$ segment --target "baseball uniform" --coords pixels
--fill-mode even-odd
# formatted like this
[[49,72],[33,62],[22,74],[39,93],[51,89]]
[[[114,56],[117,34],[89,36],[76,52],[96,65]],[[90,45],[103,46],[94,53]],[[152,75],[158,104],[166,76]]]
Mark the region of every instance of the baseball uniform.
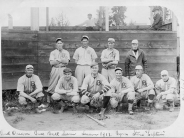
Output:
[[[90,102],[90,97],[91,97],[95,94],[99,92],[101,92],[99,93],[104,95],[100,95],[99,98],[98,102],[101,102],[102,101],[102,97],[105,96],[111,96],[111,94],[109,90],[110,90],[110,85],[104,76],[99,73],[98,73],[97,77],[94,78],[90,73],[88,76],[86,76],[84,80],[81,88],[82,92],[82,96],[83,95],[81,99],[81,103],[84,104],[88,104],[86,103]],[[91,105],[93,102],[93,100],[91,100]]]
[[165,82],[161,79],[157,81],[155,87],[157,91],[157,92],[161,93],[167,91],[169,91],[169,93],[162,96],[161,99],[166,102],[167,100],[171,100],[172,101],[177,100],[177,96],[178,96],[176,89],[176,81],[173,77],[169,77],[168,81],[166,82]]
[[[48,87],[48,91],[46,92],[53,93],[54,93],[55,88],[58,82],[59,78],[63,76],[63,71],[65,68],[67,64],[61,63],[58,64],[53,66],[52,65],[52,70],[51,70],[49,83]],[[50,56],[49,61],[51,61],[63,58],[70,60],[70,56],[68,51],[63,49],[61,52],[58,50],[56,49],[50,53]]]
[[[17,87],[17,91],[21,92],[25,92],[26,94],[30,94],[36,90],[37,89],[42,89],[42,87],[43,87],[39,77],[37,75],[33,74],[32,75],[31,77],[26,77],[28,76],[24,75],[18,79]],[[22,104],[26,105],[27,103],[26,98],[20,95],[19,96],[19,103]],[[45,95],[41,92],[38,93],[32,96],[36,98],[42,97]]]
[[[121,93],[123,90],[130,89],[125,95],[124,93],[124,96],[120,97],[122,98],[117,100],[114,96],[113,98],[113,95],[110,101],[111,107],[116,108],[119,102],[123,102],[126,103],[124,102],[130,103],[130,99],[132,104],[135,98],[135,94],[133,86],[130,80],[127,78],[123,76],[122,77],[121,83],[120,81],[119,81],[115,78],[112,80],[110,84],[111,88],[112,96],[114,92],[115,93],[119,95],[123,94]],[[132,107],[129,107],[129,110],[132,110]]]
[[[77,92],[78,90],[78,83],[76,78],[72,76],[71,75],[71,79],[69,80],[65,80],[65,77],[64,76],[60,78],[57,84],[55,89],[55,93],[52,95],[52,99],[55,100],[60,100],[60,99],[64,101],[68,101],[72,102],[77,103],[80,101],[80,98]],[[70,94],[71,93],[74,95],[60,94],[56,92],[58,90],[71,90]]]
[[[119,61],[119,51],[113,48],[112,50],[111,50],[107,48],[108,49],[104,49],[102,52],[101,57],[101,61],[103,61],[105,59],[111,60],[116,61],[114,60]],[[107,64],[103,63],[102,64],[102,75],[104,75],[106,79],[110,82],[115,78],[115,69],[116,65],[111,65],[107,67]]]
[[[133,84],[136,96],[136,101],[143,99],[147,99],[148,97],[148,103],[152,103],[153,102],[153,98],[150,98],[150,95],[155,95],[155,93],[153,89],[154,87],[154,85],[152,81],[148,75],[146,74],[142,74],[142,77],[141,78],[137,78],[137,76],[132,77],[131,80],[132,84]],[[149,86],[151,86],[151,88],[152,89],[141,92],[141,94],[136,92],[139,88],[140,89],[148,87]]]
[[95,61],[95,60],[97,57],[96,53],[93,48],[92,48],[88,46],[87,48],[80,47],[76,49],[76,50],[73,56],[73,59],[77,60],[77,66],[75,72],[75,77],[76,77],[78,81],[78,85],[80,88],[83,82],[83,80],[89,73],[90,75],[91,71],[90,66],[93,61]]

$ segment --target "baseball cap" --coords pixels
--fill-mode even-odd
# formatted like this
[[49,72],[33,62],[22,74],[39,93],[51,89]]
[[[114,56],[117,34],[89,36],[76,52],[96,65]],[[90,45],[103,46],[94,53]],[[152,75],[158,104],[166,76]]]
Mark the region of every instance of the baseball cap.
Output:
[[57,38],[56,40],[56,44],[58,41],[62,41],[62,38]]
[[86,35],[83,35],[81,39],[81,42],[85,37],[88,41],[89,39],[90,38]]
[[138,43],[138,41],[139,40],[136,39],[132,40],[132,43]]
[[161,73],[161,75],[168,75],[168,71],[166,70],[162,70]]
[[110,38],[109,37],[108,42],[115,42],[115,39],[114,38]]
[[138,65],[134,68],[137,69],[143,69],[141,65]]
[[91,69],[94,65],[95,66],[99,64],[97,62],[94,62],[90,65]]
[[65,68],[63,71],[64,75],[66,73],[72,73],[72,70],[69,68]]
[[26,69],[30,69],[30,68],[34,69],[35,68],[31,65],[27,65],[26,68]]
[[122,68],[118,67],[116,69],[115,67],[115,72],[118,70],[123,71]]

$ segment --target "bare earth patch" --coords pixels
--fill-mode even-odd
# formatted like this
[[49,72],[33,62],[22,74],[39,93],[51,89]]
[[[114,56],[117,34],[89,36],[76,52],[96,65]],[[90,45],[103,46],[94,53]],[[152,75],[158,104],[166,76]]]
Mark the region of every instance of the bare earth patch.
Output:
[[[160,129],[165,128],[171,125],[177,118],[179,114],[180,109],[176,108],[174,112],[165,111],[149,112],[137,112],[133,115],[130,115],[126,113],[109,113],[107,114],[109,118],[102,121],[107,125],[105,127],[101,126],[86,116],[86,114],[82,112],[81,113],[73,114],[71,110],[69,110],[63,113],[59,114],[53,114],[52,112],[48,111],[44,112],[40,114],[27,114],[18,112],[13,114],[14,115],[8,116],[7,114],[3,114],[7,122],[13,127],[20,130],[25,130],[29,131],[30,130],[51,131],[74,130],[72,131],[89,130],[132,130],[136,129],[137,130]],[[97,118],[98,113],[92,113],[94,114],[90,114],[92,117]]]

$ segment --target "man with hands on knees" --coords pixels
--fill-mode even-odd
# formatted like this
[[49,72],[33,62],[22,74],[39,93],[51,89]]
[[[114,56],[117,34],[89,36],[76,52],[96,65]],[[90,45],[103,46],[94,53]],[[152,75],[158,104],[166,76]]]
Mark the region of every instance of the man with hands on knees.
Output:
[[131,78],[131,81],[134,87],[135,93],[135,100],[137,104],[140,100],[144,99],[147,100],[148,98],[148,104],[146,108],[144,109],[148,110],[153,109],[153,100],[155,95],[155,91],[153,90],[154,86],[153,82],[152,81],[148,75],[147,74],[143,74],[143,69],[141,65],[137,65],[135,68],[136,72],[136,75],[135,76]]
[[163,70],[162,72],[161,70],[161,79],[157,81],[155,86],[157,95],[157,100],[160,101],[160,100],[164,103],[163,108],[168,109],[169,109],[170,112],[174,111],[174,101],[176,101],[178,96],[178,94],[176,88],[177,84],[176,86],[176,80],[172,77],[170,77],[167,70]]
[[65,68],[63,71],[64,75],[59,80],[56,86],[54,94],[50,97],[54,100],[55,105],[54,106],[54,113],[62,113],[66,107],[66,105],[65,101],[71,102],[73,107],[73,112],[76,113],[77,111],[76,106],[78,102],[79,104],[80,98],[78,92],[78,83],[76,78],[72,76],[72,70],[69,68]]
[[[100,118],[98,119],[105,119],[105,117],[104,113],[106,109],[110,99],[110,85],[104,76],[99,73],[98,74],[99,67],[98,63],[93,63],[91,66],[91,74],[87,75],[84,80],[81,88],[81,92],[80,92],[82,96],[81,99],[81,103],[85,105],[87,104],[91,109],[92,105],[94,107],[99,107],[100,105],[101,109],[101,110],[99,114]],[[102,107],[101,108],[101,103],[102,103]]]
[[123,76],[122,77],[123,73],[123,72],[122,68],[118,67],[115,70],[116,77],[111,81],[111,84],[110,82],[112,97],[111,95],[110,103],[112,108],[116,108],[118,105],[118,103],[121,108],[123,103],[128,103],[128,111],[130,115],[133,115],[132,106],[133,108],[133,103],[135,99],[135,94],[133,86],[130,80],[127,78]]
[[37,75],[33,74],[34,70],[34,67],[31,65],[27,65],[25,69],[25,75],[24,75],[18,79],[17,88],[18,93],[19,91],[19,103],[22,105],[27,106],[28,103],[26,103],[30,100],[33,105],[33,110],[34,108],[35,112],[40,113],[41,111],[38,107],[42,102],[44,94],[42,92],[42,84],[39,77]]

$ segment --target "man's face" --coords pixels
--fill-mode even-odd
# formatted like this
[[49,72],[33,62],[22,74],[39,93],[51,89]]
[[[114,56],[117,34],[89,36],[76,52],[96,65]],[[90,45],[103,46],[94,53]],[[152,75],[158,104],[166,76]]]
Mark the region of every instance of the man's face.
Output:
[[138,43],[132,43],[132,48],[133,50],[137,50],[138,48]]
[[168,80],[169,76],[166,74],[162,74],[164,75],[161,75],[162,80],[165,82]]
[[89,42],[88,39],[82,38],[84,39],[80,42],[82,43],[84,47],[87,47]]
[[96,74],[98,73],[99,67],[100,66],[96,65],[92,67],[91,68],[91,73]]
[[91,19],[92,17],[92,15],[88,15],[88,19]]
[[122,77],[122,71],[120,70],[118,70],[114,73],[116,74],[116,78],[119,79]]
[[72,73],[70,71],[69,73],[65,73],[64,76],[66,80],[70,80]]
[[58,50],[62,50],[63,48],[63,43],[61,41],[57,41],[56,45]]
[[34,71],[32,68],[29,68],[25,70],[27,76],[32,76],[32,75]]
[[109,49],[114,48],[114,42],[108,42],[108,48],[111,48]]
[[143,70],[141,69],[136,69],[136,75],[139,79],[142,75],[143,73]]

